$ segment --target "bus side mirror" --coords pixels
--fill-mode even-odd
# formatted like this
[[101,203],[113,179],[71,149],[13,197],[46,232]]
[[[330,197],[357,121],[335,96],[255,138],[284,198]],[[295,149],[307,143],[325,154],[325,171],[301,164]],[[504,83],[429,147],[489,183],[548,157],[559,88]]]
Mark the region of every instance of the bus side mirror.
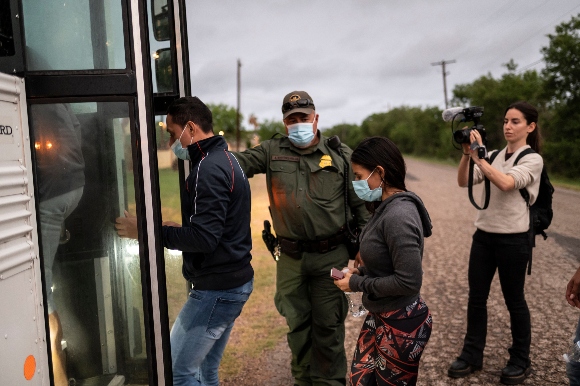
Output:
[[167,0],[151,0],[151,12],[153,23],[153,33],[155,40],[160,41],[166,41],[170,40],[170,28],[168,7]]

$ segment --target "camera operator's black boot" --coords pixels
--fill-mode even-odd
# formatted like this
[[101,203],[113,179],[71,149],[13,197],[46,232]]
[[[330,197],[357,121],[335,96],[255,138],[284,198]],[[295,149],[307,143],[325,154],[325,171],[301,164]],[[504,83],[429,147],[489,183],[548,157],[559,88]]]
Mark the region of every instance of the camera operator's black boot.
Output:
[[472,365],[460,358],[456,358],[458,359],[452,363],[448,370],[448,376],[452,378],[462,378],[467,376],[474,372],[482,369],[482,366],[478,366]]
[[500,383],[507,385],[517,385],[523,383],[526,378],[530,375],[531,371],[531,364],[525,368],[512,364],[508,363],[506,367],[503,368],[500,378]]

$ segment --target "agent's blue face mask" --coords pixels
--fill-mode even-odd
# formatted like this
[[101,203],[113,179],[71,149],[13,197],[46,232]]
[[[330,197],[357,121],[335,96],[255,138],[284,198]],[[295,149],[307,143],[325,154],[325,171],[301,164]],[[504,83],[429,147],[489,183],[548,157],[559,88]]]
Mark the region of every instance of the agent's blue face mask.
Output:
[[178,140],[177,140],[172,144],[171,149],[173,151],[177,158],[184,160],[190,160],[190,158],[189,153],[187,148],[183,148],[181,143],[180,140],[183,134],[187,128],[187,126],[185,126]]
[[365,201],[371,202],[376,201],[381,201],[382,195],[382,183],[376,188],[371,190],[368,184],[368,180],[373,173],[376,169],[364,180],[352,181],[353,187],[355,192],[359,198]]
[[311,143],[314,138],[313,126],[314,122],[308,122],[304,123],[298,123],[287,126],[288,130],[288,138],[296,147],[303,148],[307,146]]

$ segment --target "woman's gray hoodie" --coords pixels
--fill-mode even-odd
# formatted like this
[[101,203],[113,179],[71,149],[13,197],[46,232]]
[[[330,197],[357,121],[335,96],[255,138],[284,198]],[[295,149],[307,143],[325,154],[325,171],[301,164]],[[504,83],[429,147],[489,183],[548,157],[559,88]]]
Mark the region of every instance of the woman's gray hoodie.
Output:
[[364,293],[363,304],[370,312],[379,313],[400,309],[412,303],[419,296],[422,282],[422,261],[424,242],[424,238],[431,235],[432,224],[428,213],[421,199],[412,192],[401,192],[393,195],[384,200],[375,212],[363,230],[360,237],[360,253],[364,266],[359,268],[360,275],[352,275],[349,281],[349,287],[354,291],[360,291]]

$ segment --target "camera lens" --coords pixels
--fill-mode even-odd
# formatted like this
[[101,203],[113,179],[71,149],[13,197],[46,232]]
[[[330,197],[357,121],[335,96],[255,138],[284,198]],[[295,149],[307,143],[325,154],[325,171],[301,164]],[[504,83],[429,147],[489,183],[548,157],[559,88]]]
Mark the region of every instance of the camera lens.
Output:
[[466,143],[470,143],[470,137],[469,139],[470,133],[470,129],[461,129],[463,130],[458,130],[453,133],[453,137],[456,143],[461,144]]

